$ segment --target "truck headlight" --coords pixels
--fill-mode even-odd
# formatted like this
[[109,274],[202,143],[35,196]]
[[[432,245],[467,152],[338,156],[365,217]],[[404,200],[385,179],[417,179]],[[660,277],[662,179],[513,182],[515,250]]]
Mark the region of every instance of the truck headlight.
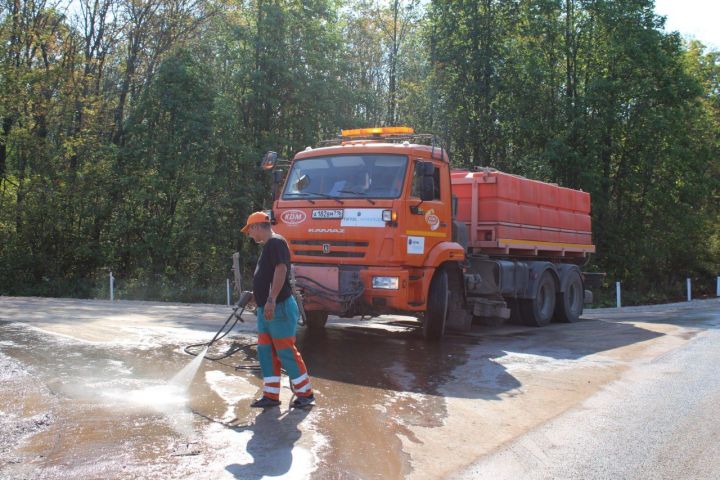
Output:
[[374,276],[372,279],[372,289],[388,289],[397,290],[399,287],[399,277],[378,277]]
[[389,210],[383,210],[382,213],[382,220],[385,222],[393,222],[397,221],[397,214],[395,211]]

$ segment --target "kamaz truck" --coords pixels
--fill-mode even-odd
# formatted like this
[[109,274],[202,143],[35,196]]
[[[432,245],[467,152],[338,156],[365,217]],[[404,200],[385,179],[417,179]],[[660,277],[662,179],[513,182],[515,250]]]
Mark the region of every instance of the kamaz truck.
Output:
[[591,237],[590,196],[584,192],[483,168],[473,171],[452,168],[447,152],[435,136],[416,134],[408,127],[345,130],[336,138],[298,153],[290,161],[282,162],[273,151],[266,154],[261,165],[274,173],[274,198],[271,215],[274,230],[288,239],[296,288],[302,298],[308,329],[324,329],[329,314],[344,317],[396,314],[415,316],[421,321],[424,338],[437,341],[449,330],[467,331],[475,320],[486,319],[496,323],[508,319],[539,327],[553,321],[574,322],[582,315],[584,303],[593,297],[585,288],[588,278],[580,269],[595,250]]

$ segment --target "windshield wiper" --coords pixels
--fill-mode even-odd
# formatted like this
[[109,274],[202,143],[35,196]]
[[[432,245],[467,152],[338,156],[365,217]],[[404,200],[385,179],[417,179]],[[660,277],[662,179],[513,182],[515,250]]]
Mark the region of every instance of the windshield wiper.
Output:
[[360,195],[364,197],[364,199],[368,201],[370,204],[375,205],[375,203],[372,199],[368,198],[365,198],[368,195],[364,192],[357,191],[351,190],[339,190],[338,193],[344,193],[351,194]]
[[[297,193],[288,193],[284,195],[283,196],[283,197],[292,196],[307,196],[308,194],[303,192],[299,192]],[[308,201],[312,204],[316,204],[315,203],[313,200],[308,198],[309,199],[305,199]]]
[[[290,193],[286,194],[286,196],[293,195],[297,195],[307,197],[305,196],[313,195],[334,200],[341,204],[344,204],[344,202],[338,198],[334,196],[327,194],[316,192],[299,192],[297,193]],[[312,199],[308,198],[306,199],[313,204],[315,203]]]

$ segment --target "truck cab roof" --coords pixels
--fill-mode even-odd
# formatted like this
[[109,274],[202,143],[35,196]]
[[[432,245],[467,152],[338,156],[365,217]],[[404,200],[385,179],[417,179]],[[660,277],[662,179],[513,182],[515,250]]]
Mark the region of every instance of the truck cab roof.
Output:
[[449,158],[445,149],[437,146],[417,144],[407,142],[399,143],[390,143],[373,140],[354,140],[341,143],[340,145],[324,146],[317,148],[310,148],[300,152],[295,155],[294,160],[298,160],[321,156],[344,155],[363,153],[375,153],[398,154],[428,158],[439,160],[449,163]]

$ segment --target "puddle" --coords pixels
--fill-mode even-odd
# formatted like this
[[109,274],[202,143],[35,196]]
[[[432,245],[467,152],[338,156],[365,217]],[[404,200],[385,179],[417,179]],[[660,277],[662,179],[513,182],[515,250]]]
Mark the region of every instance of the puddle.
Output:
[[[184,478],[177,469],[180,459],[200,454],[202,448],[197,442],[206,435],[207,421],[228,414],[228,404],[204,381],[207,369],[227,368],[203,360],[203,354],[193,357],[177,352],[177,345],[169,345],[148,351],[143,349],[111,348],[42,333],[19,324],[0,322],[0,352],[26,373],[24,377],[15,372],[12,377],[22,380],[12,384],[5,381],[0,396],[0,409],[10,430],[24,428],[22,436],[16,435],[6,443],[13,448],[0,464],[0,477],[71,478],[73,472],[80,478],[117,478],[118,473],[143,472],[162,472],[161,478]],[[25,419],[29,414],[53,420],[27,426]],[[33,384],[45,388],[31,398],[25,394]],[[242,379],[248,389],[258,387]]]

